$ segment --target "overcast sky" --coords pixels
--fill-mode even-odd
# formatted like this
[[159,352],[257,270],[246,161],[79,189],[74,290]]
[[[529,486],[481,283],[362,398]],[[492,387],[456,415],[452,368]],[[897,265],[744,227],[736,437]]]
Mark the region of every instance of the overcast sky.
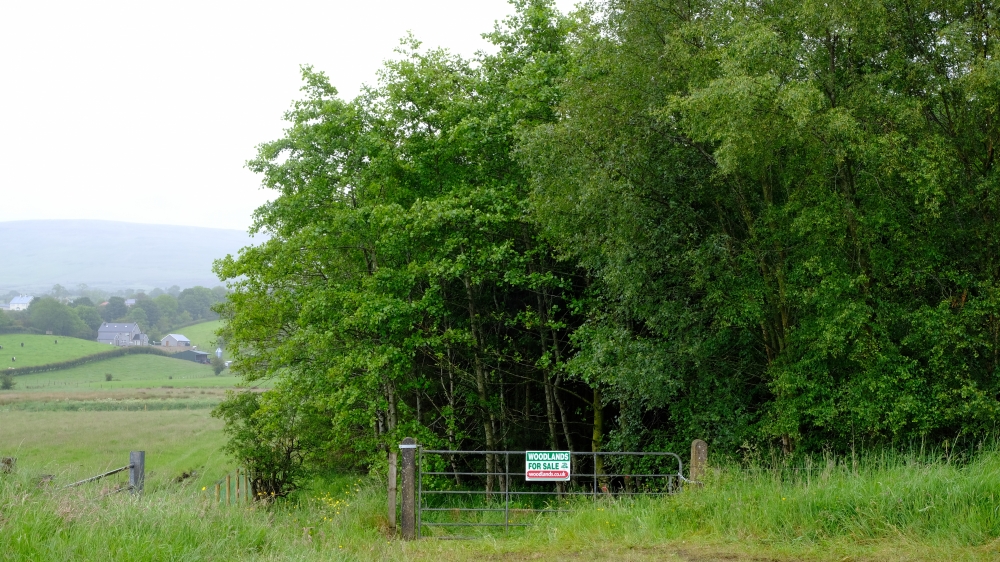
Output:
[[[299,64],[310,64],[326,72],[345,99],[355,96],[363,83],[374,83],[376,72],[409,29],[427,46],[442,46],[468,56],[488,45],[479,37],[513,9],[505,0],[409,0],[242,2],[186,1],[11,1],[0,2],[0,221],[39,219],[97,219],[241,229],[249,227],[252,211],[270,196],[244,167],[257,144],[280,137],[283,126],[281,115],[299,94]],[[566,12],[576,0],[557,0],[557,5]]]

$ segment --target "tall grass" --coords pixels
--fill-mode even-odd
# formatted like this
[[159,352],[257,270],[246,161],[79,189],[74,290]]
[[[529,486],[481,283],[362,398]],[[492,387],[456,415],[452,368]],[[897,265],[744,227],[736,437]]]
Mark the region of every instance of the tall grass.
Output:
[[991,451],[962,466],[946,462],[923,462],[909,457],[871,458],[858,464],[828,461],[800,471],[726,468],[714,471],[703,486],[668,498],[627,500],[612,498],[575,502],[571,513],[536,517],[537,526],[504,535],[502,531],[484,531],[479,540],[404,542],[388,532],[383,481],[342,475],[320,480],[288,500],[268,505],[215,505],[211,478],[206,476],[177,483],[159,481],[141,499],[117,494],[102,497],[103,488],[63,491],[37,486],[28,467],[15,476],[0,477],[0,557],[22,560],[86,559],[157,560],[465,560],[482,558],[584,560],[736,559],[761,556],[776,560],[995,560],[1000,559],[998,507],[1000,496],[1000,455]]

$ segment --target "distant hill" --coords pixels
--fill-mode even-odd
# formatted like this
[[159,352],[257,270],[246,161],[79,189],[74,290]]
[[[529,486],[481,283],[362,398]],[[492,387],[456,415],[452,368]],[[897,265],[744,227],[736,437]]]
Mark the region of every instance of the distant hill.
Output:
[[48,291],[55,283],[73,290],[79,283],[110,290],[128,288],[147,289],[177,285],[183,288],[196,285],[211,286],[221,284],[211,271],[212,261],[254,243],[247,233],[242,231],[193,227],[82,220],[35,220],[0,222],[0,293],[15,290],[26,292]]

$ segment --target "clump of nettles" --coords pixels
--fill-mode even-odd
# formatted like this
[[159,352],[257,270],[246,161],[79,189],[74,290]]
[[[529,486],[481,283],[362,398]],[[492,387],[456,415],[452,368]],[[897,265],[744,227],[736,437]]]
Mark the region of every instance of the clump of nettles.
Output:
[[0,389],[4,390],[8,390],[13,389],[16,383],[15,382],[12,374],[7,373],[7,374],[0,375]]

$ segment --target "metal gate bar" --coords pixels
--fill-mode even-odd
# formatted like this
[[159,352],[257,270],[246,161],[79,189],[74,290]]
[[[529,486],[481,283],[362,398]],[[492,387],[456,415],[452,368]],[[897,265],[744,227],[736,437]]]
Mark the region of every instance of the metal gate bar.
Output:
[[[506,534],[511,527],[529,527],[534,523],[510,523],[511,499],[517,496],[589,496],[595,500],[599,497],[616,496],[662,496],[674,494],[682,489],[683,483],[687,481],[683,475],[683,462],[678,455],[668,452],[570,452],[571,458],[590,459],[596,469],[598,457],[671,457],[677,461],[677,473],[656,474],[647,472],[637,473],[601,473],[593,472],[572,474],[571,481],[578,479],[591,479],[591,491],[545,491],[511,490],[510,477],[522,475],[510,472],[510,455],[524,456],[527,451],[488,451],[426,450],[417,446],[417,537],[422,537],[422,527],[503,527]],[[482,477],[502,477],[502,490],[423,490],[423,453],[451,456],[453,464],[455,455],[494,456],[504,455],[504,472],[446,471],[426,471],[427,476],[443,476],[451,478],[463,476]],[[437,508],[424,505],[424,494],[429,495],[503,496],[504,507],[463,507]],[[625,489],[613,492],[604,486],[598,494],[598,482],[616,478],[665,478],[666,491],[629,491]],[[504,523],[474,522],[424,522],[422,515],[426,512],[449,512],[504,513]],[[568,509],[536,508],[516,508],[517,513],[559,513],[573,511]],[[437,537],[444,539],[473,538],[452,535]]]

